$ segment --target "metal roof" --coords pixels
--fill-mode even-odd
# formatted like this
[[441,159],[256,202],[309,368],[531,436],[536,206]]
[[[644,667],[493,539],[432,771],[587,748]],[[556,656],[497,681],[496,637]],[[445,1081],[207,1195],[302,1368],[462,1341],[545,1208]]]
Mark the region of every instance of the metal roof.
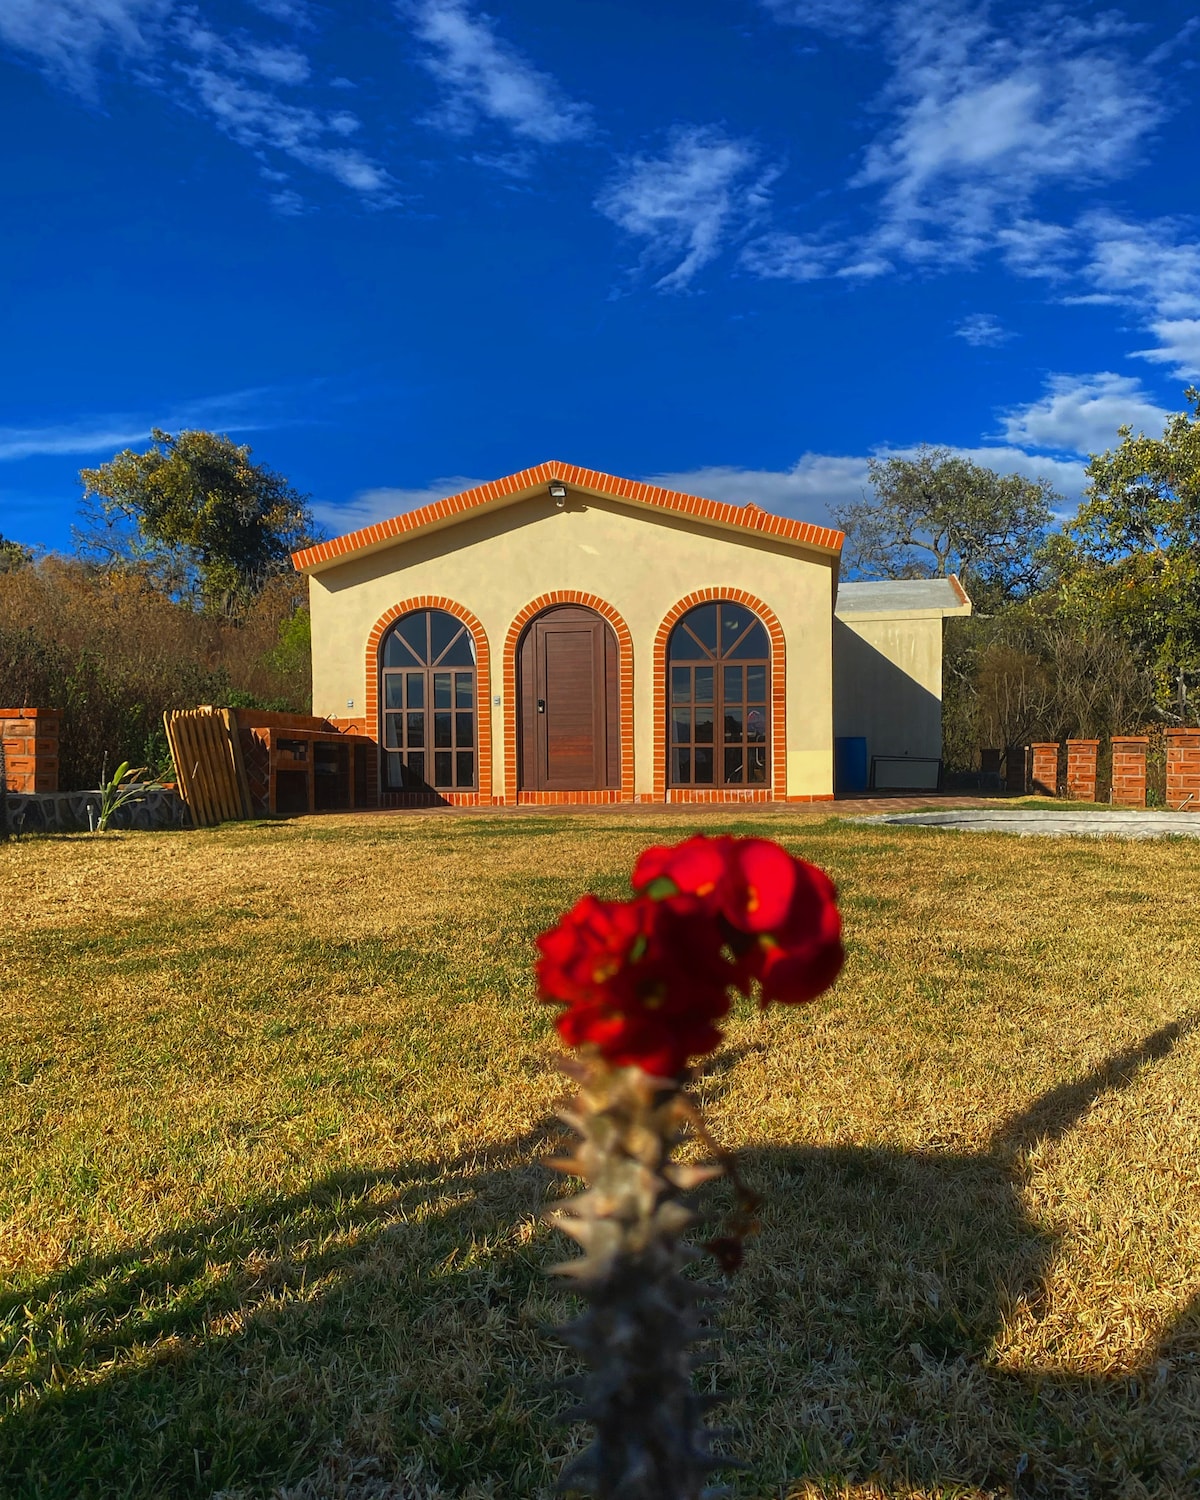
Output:
[[835,613],[840,617],[868,615],[891,616],[910,614],[971,614],[971,602],[955,575],[944,578],[843,582],[839,584]]

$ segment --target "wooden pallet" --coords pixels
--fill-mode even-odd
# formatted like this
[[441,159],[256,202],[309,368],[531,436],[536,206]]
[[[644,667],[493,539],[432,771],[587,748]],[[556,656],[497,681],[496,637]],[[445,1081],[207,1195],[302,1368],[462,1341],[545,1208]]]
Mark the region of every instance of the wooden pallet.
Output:
[[194,827],[212,826],[224,821],[247,819],[253,815],[236,722],[232,709],[199,708],[164,713],[164,724],[177,775],[179,794],[187,805]]

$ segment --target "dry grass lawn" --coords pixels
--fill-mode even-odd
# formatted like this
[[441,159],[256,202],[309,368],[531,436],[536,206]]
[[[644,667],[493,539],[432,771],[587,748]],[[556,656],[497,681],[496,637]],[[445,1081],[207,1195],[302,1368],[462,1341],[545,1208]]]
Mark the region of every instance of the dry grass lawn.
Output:
[[1190,842],[1050,841],[855,825],[800,815],[638,817],[344,817],[179,834],[32,839],[0,847],[0,1400],[0,1491],[8,1500],[178,1496],[523,1500],[546,1495],[574,1435],[553,1423],[566,1361],[541,1329],[566,1307],[541,1268],[567,1251],[539,1221],[560,1084],[550,1014],[532,998],[531,939],[586,887],[616,896],[640,847],[702,826],[764,831],[831,870],[843,890],[851,959],[834,993],[802,1012],[740,1013],[699,1086],[715,1134],[738,1146],[767,1207],[723,1317],[735,1337],[712,1371],[749,1472],[735,1481],[739,1496],[1189,1496],[1200,1494],[1200,977],[1200,847]]

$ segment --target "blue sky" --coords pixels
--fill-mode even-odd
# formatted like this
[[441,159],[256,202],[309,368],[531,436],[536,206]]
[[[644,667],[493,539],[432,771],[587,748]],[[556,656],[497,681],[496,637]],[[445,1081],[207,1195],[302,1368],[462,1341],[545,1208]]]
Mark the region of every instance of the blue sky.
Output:
[[151,425],[227,431],[310,495],[327,530],[345,530],[551,457],[816,520],[862,491],[867,456],[937,442],[1079,494],[1083,454],[1110,444],[1123,420],[1155,432],[1200,370],[1200,250],[1193,123],[1200,35],[1194,4],[987,6],[936,0],[490,0],[86,0],[0,0],[0,317],[0,533],[37,545],[67,547],[78,504],[78,468],[145,442]]

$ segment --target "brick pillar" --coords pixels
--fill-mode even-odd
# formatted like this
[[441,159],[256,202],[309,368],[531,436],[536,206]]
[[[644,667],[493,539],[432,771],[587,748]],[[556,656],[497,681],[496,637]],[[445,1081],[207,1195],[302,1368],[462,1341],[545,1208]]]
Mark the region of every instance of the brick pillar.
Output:
[[1200,811],[1200,729],[1176,729],[1165,731],[1166,748],[1166,803],[1169,809],[1177,810]]
[[1099,740],[1067,739],[1067,791],[1070,799],[1091,802],[1096,801],[1097,765]]
[[1148,736],[1114,736],[1112,740],[1112,803],[1116,806],[1144,807],[1146,803],[1146,761]]
[[1059,746],[1058,742],[1044,742],[1032,744],[1032,766],[1030,791],[1035,794],[1052,797],[1057,796],[1058,778],[1058,760]]
[[59,745],[59,712],[54,710],[30,708],[0,708],[0,733],[5,745],[8,790],[21,793],[54,792],[58,791]]

